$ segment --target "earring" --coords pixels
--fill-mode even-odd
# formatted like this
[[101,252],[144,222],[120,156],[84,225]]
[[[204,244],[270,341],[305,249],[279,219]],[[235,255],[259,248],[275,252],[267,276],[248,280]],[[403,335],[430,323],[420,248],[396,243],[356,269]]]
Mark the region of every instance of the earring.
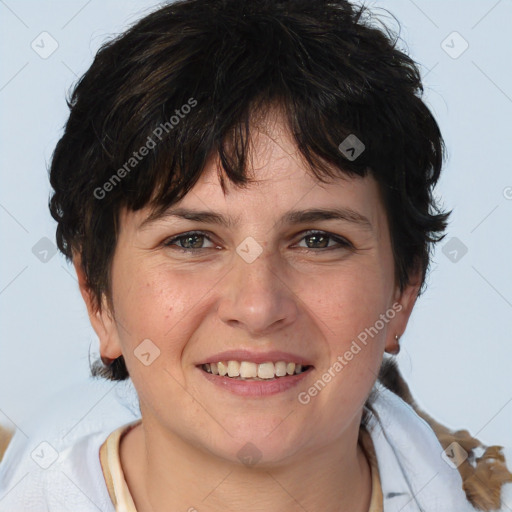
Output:
[[395,335],[396,345],[393,349],[388,352],[393,355],[397,355],[400,351],[400,342],[399,344],[400,337],[397,335]]

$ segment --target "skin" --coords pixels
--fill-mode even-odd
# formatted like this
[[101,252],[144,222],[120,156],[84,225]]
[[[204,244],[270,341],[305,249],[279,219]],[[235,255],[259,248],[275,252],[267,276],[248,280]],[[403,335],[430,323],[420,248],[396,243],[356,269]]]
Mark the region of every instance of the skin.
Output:
[[[252,131],[252,169],[259,182],[239,190],[227,180],[228,192],[224,197],[218,178],[218,161],[210,161],[199,181],[178,206],[208,210],[240,218],[233,228],[168,217],[140,229],[150,210],[122,211],[119,236],[112,265],[112,294],[114,311],[109,310],[106,301],[100,310],[95,307],[77,256],[75,265],[91,322],[99,338],[101,355],[112,359],[123,355],[140,400],[143,423],[123,438],[120,451],[123,470],[138,511],[166,510],[171,503],[174,510],[235,510],[277,512],[304,510],[367,512],[371,490],[371,469],[357,441],[363,405],[375,382],[384,352],[396,348],[395,335],[404,332],[420,286],[417,278],[401,294],[395,280],[388,222],[374,177],[337,179],[327,184],[319,183],[305,167],[279,115],[270,116]],[[209,383],[195,366],[219,351],[242,348],[287,351],[307,357],[315,367],[305,380],[291,390],[272,396],[244,399]],[[403,307],[306,406],[298,402],[298,393],[311,387],[350,347],[352,341],[397,302]],[[318,221],[301,225],[277,225],[281,216],[290,210],[346,206],[366,216],[372,224],[372,231],[342,220]],[[189,239],[196,253],[179,253],[179,240],[172,246],[163,245],[167,240],[192,230],[205,230],[210,238]],[[133,353],[143,339],[151,339],[161,354],[147,367]],[[235,249],[250,235],[264,250],[251,264],[240,257]],[[257,447],[262,459],[255,465],[247,468],[236,454],[248,441]],[[312,239],[307,230],[323,231],[348,240],[354,247],[338,246],[335,239]]]

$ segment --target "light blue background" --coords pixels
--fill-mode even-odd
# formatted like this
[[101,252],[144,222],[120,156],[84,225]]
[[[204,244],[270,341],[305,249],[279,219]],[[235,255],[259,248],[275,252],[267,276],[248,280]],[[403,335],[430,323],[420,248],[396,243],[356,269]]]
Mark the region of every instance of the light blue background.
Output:
[[[464,428],[487,444],[512,445],[512,274],[512,171],[510,162],[512,105],[512,4],[509,0],[455,1],[397,0],[369,2],[390,26],[397,27],[391,16],[379,8],[389,9],[401,23],[401,36],[413,58],[422,64],[426,100],[438,120],[448,148],[448,159],[437,191],[446,209],[454,209],[447,236],[436,251],[426,293],[419,299],[402,340],[402,351],[397,360],[419,404],[439,421],[455,429]],[[74,270],[59,253],[44,264],[36,258],[31,249],[43,236],[54,240],[55,224],[46,208],[50,190],[45,170],[68,115],[64,96],[77,77],[87,70],[97,49],[109,37],[120,32],[156,6],[150,1],[4,1],[0,2],[0,113],[0,163],[1,175],[0,204],[1,252],[0,285],[1,336],[0,357],[0,423],[23,427],[28,417],[55,392],[62,391],[87,377],[89,357],[96,354],[97,342],[78,289]],[[44,60],[31,47],[31,42],[45,30],[58,42],[58,50]],[[454,60],[440,45],[455,30],[469,43],[468,50]],[[469,251],[455,264],[440,249],[454,236],[466,245]],[[91,400],[84,400],[84,414],[95,403]],[[461,47],[460,41],[454,40],[454,51]]]

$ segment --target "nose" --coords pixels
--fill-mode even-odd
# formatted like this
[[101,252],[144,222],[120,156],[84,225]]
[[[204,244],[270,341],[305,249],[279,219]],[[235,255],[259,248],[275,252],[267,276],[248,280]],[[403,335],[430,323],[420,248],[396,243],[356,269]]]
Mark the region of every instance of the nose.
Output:
[[285,268],[281,267],[264,251],[261,255],[249,264],[236,254],[232,268],[222,281],[220,304],[218,308],[218,314],[221,320],[230,326],[245,330],[247,334],[254,337],[268,335],[274,332],[294,323],[298,316],[298,297],[291,287],[290,278]]

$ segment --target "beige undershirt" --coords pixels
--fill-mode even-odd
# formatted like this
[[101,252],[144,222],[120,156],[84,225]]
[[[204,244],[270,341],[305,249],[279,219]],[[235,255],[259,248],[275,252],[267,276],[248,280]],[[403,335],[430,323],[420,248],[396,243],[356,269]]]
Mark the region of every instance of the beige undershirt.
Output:
[[[112,432],[107,438],[100,448],[100,460],[104,477],[111,500],[115,507],[116,512],[137,512],[133,500],[126,482],[121,464],[119,453],[120,442],[123,436],[135,426],[139,424],[141,420],[137,421],[121,427]],[[370,506],[368,512],[383,512],[383,497],[380,480],[377,462],[371,437],[365,430],[361,429],[359,441],[370,463],[372,479],[372,492]]]

